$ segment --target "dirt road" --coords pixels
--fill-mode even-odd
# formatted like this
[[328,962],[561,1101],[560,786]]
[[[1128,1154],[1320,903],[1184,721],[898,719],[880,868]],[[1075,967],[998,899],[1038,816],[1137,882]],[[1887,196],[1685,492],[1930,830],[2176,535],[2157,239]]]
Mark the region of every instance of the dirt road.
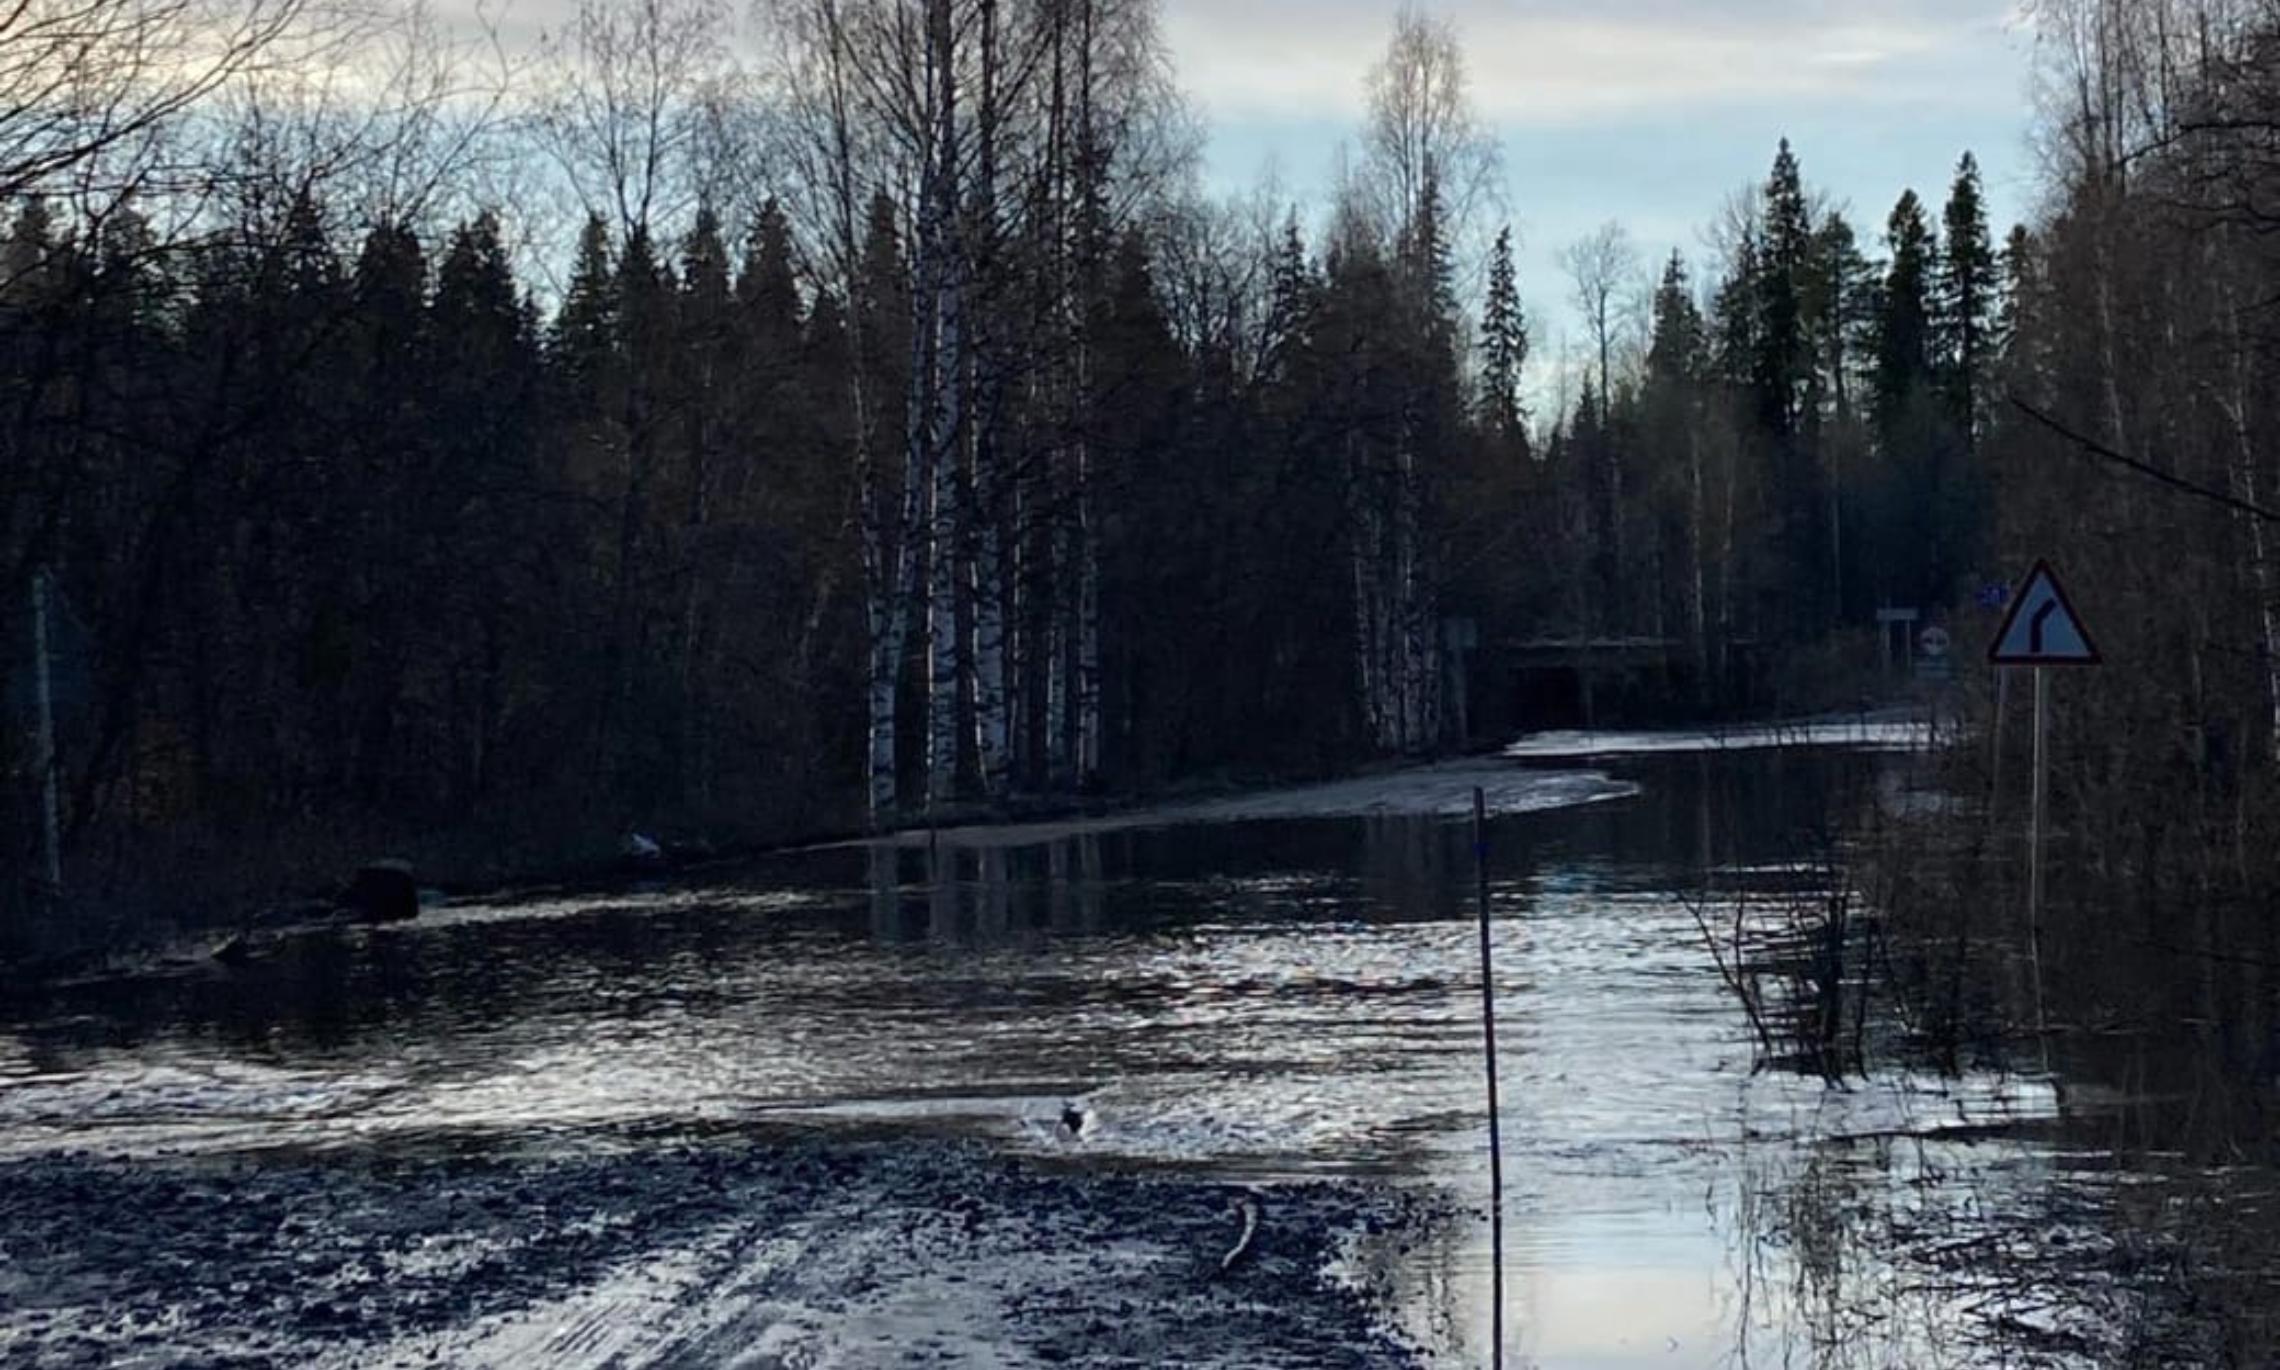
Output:
[[1226,1185],[1080,1171],[1007,1160],[970,1146],[910,1141],[837,1142],[740,1140],[641,1147],[576,1157],[271,1155],[248,1160],[46,1157],[0,1165],[0,1362],[12,1366],[673,1366],[1132,1365],[1361,1367],[1413,1364],[1413,1355],[1384,1330],[1363,1292],[1328,1273],[1361,1242],[1399,1249],[1439,1220],[1426,1200],[1369,1185],[1309,1184],[1254,1190],[1264,1214],[1254,1252],[1224,1274],[1219,1264],[1241,1226]]

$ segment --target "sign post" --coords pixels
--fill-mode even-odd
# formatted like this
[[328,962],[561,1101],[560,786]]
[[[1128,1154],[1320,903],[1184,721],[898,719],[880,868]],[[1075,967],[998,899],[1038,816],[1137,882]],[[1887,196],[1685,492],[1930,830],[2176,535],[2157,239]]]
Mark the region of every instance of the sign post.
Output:
[[2038,1035],[2045,1028],[2039,951],[2043,885],[2042,849],[2047,823],[2047,667],[2081,667],[2102,665],[2102,658],[2047,561],[2038,561],[2015,598],[1989,650],[1989,660],[1998,667],[2018,665],[2032,667],[2034,700],[2031,801],[2029,835],[2029,934],[2035,983]]
[[1500,1370],[1504,1362],[1504,1291],[1503,1268],[1501,1154],[1494,1006],[1494,976],[1491,955],[1491,922],[1485,827],[1485,793],[1481,787],[1473,788],[1473,833],[1479,911],[1479,938],[1482,969],[1482,1007],[1485,1044],[1491,1183],[1492,1289],[1491,1365]]

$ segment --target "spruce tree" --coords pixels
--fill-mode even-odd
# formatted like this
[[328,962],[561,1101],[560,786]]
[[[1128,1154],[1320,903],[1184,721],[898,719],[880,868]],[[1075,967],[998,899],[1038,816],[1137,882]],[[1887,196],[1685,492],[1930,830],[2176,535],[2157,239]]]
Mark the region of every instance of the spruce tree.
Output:
[[594,392],[618,349],[618,304],[608,227],[600,214],[588,215],[580,236],[568,287],[550,332],[550,351],[557,370],[573,400],[583,399],[589,405],[598,399]]
[[1963,463],[1966,438],[1947,385],[1954,372],[1941,351],[1941,283],[1945,275],[1939,244],[1918,196],[1904,192],[1888,222],[1887,239],[1890,255],[1880,300],[1876,424],[1884,488],[1878,507],[1883,551],[1875,560],[1879,595],[1905,607],[1941,604],[1952,594],[1976,535],[1977,502],[1969,483],[1975,474]]
[[1917,195],[1911,190],[1902,193],[1887,222],[1886,240],[1889,258],[1879,302],[1876,387],[1878,421],[1889,443],[1901,413],[1917,388],[1931,381],[1935,354],[1934,289],[1940,271],[1938,245]]
[[1285,221],[1274,255],[1263,344],[1262,370],[1264,379],[1287,387],[1296,377],[1302,355],[1311,341],[1319,299],[1319,284],[1307,253],[1294,215]]
[[1518,442],[1524,455],[1526,413],[1521,401],[1521,387],[1528,348],[1528,336],[1514,268],[1510,227],[1500,231],[1493,248],[1481,327],[1482,367],[1480,417],[1490,432],[1505,442]]
[[779,203],[772,199],[764,205],[755,222],[736,284],[737,297],[743,310],[751,346],[751,363],[763,371],[763,384],[780,385],[797,357],[801,333],[800,302],[794,269],[790,225]]
[[1760,421],[1768,435],[1785,440],[1797,431],[1804,378],[1809,360],[1802,295],[1814,245],[1810,214],[1797,160],[1787,139],[1783,139],[1762,194],[1763,223],[1758,261],[1756,354],[1752,375]]
[[1790,635],[1795,641],[1816,637],[1831,621],[1839,606],[1822,590],[1830,584],[1828,548],[1833,534],[1824,493],[1826,484],[1817,426],[1809,421],[1816,397],[1807,297],[1814,264],[1814,235],[1797,159],[1784,138],[1760,198],[1764,222],[1757,265],[1757,331],[1751,380],[1759,429],[1768,447],[1768,465],[1781,590]]
[[1873,269],[1860,249],[1854,229],[1841,213],[1830,212],[1815,233],[1806,302],[1816,390],[1829,401],[1830,417],[1841,423],[1851,419],[1859,404],[1857,381],[1867,370],[1867,360],[1872,352],[1877,291]]
[[1711,323],[1714,361],[1719,377],[1736,390],[1748,387],[1758,349],[1759,319],[1757,304],[1762,255],[1759,234],[1754,225],[1745,227],[1734,247],[1733,259],[1712,300]]
[[718,213],[708,204],[700,205],[690,230],[682,244],[679,275],[683,332],[687,339],[700,347],[718,347],[724,344],[729,322],[729,303],[732,297],[729,265]]
[[1673,249],[1653,297],[1651,332],[1647,361],[1649,381],[1666,384],[1691,383],[1701,378],[1706,363],[1704,322],[1694,302],[1683,256]]
[[439,427],[446,436],[467,444],[471,457],[517,466],[504,460],[509,449],[524,446],[536,369],[536,334],[520,300],[497,218],[487,211],[457,227],[436,273],[430,332],[436,351],[437,402],[444,410]]
[[1949,416],[1968,449],[1974,447],[1984,416],[1988,371],[1995,352],[1995,316],[2000,293],[1998,266],[1991,247],[1983,206],[1979,170],[1972,153],[1962,154],[1943,217],[1945,250],[1940,263],[1936,300],[1938,339],[1943,392]]

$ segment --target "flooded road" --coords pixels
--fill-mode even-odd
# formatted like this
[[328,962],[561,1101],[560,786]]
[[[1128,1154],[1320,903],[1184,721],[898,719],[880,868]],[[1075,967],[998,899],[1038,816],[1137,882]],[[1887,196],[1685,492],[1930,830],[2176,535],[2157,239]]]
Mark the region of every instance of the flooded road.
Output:
[[[1988,1233],[1987,1213],[2009,1205],[2039,1224],[2050,1192],[2104,1181],[2090,1161],[2035,1137],[2058,1104],[2047,1082],[1987,1071],[1946,1080],[1895,1065],[1843,1086],[1759,1065],[1750,1025],[1702,942],[1699,891],[1793,882],[1835,813],[1913,764],[1905,750],[1681,747],[1586,759],[1549,754],[1474,762],[1106,822],[969,830],[783,855],[712,881],[621,894],[451,906],[407,926],[308,934],[254,965],[55,991],[0,1026],[0,1162],[66,1154],[217,1157],[435,1152],[586,1157],[727,1136],[956,1137],[1060,1166],[1258,1184],[1347,1177],[1487,1199],[1470,791],[1488,790],[1487,862],[1497,958],[1511,1351],[1520,1365],[1657,1366],[1769,1362],[1954,1364],[2067,1362],[2069,1308],[1987,1309],[2002,1292],[1886,1259],[1896,1240]],[[1409,1343],[1458,1364],[1482,1360],[1489,1302],[1485,1224],[1468,1220],[1409,1250],[1361,1245],[1342,1257]]]

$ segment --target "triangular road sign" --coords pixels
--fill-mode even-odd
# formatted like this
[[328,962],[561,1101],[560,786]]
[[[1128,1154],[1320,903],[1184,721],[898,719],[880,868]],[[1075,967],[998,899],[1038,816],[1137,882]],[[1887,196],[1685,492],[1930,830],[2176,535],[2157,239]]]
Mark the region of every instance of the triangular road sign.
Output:
[[2038,561],[2016,597],[1989,650],[1989,661],[1999,665],[2052,666],[2086,666],[2102,664],[2100,654],[2048,563]]

